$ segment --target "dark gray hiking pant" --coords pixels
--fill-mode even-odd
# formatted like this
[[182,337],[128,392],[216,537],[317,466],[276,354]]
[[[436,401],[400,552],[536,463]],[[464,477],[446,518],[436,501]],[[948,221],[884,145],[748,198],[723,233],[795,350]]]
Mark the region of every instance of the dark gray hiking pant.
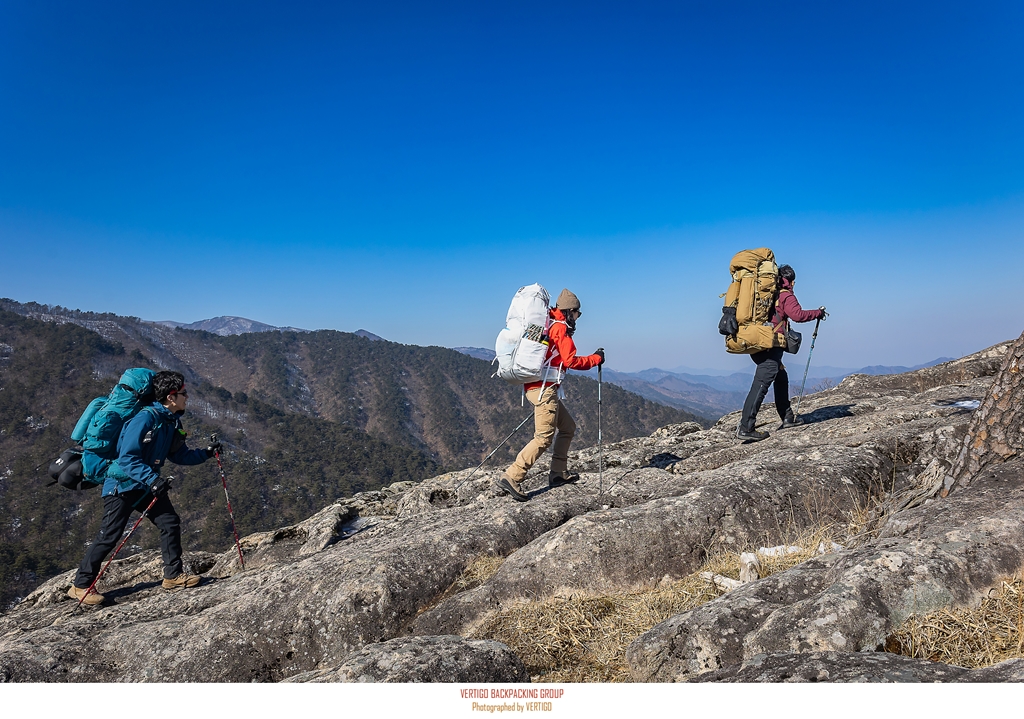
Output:
[[767,394],[769,388],[774,384],[774,390],[776,409],[782,420],[790,408],[788,374],[782,361],[784,348],[774,348],[753,354],[751,358],[757,365],[752,385],[744,404],[740,427],[748,431],[754,430],[757,414]]
[[[84,589],[88,588],[99,572],[106,557],[119,544],[133,510],[142,512],[153,498],[148,490],[140,489],[104,498],[104,514],[100,531],[93,543],[89,547],[75,577],[74,586]],[[180,528],[180,519],[165,492],[159,497],[147,516],[160,532],[162,554],[165,578],[176,578],[182,571],[182,552]]]

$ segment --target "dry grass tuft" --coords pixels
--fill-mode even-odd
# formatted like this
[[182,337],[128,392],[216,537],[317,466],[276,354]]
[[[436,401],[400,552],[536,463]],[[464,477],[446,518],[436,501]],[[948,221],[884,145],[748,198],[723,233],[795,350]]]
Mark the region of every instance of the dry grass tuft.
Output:
[[479,557],[468,565],[466,569],[453,585],[455,592],[466,591],[482,584],[495,574],[504,561],[505,557],[485,555]]
[[[740,566],[739,554],[730,552],[712,556],[695,572],[682,579],[649,590],[598,596],[577,595],[538,602],[517,603],[491,615],[473,635],[478,638],[494,639],[508,645],[524,662],[531,675],[547,682],[627,682],[631,680],[625,658],[626,649],[634,639],[669,617],[691,610],[723,594],[714,584],[699,576],[703,571],[738,579]],[[777,557],[761,557],[762,577],[785,570],[816,555],[819,542],[832,540],[827,528],[806,532],[790,544],[801,547],[801,551]]]
[[967,668],[979,668],[993,665],[1008,659],[1024,657],[1024,579],[1016,578],[1010,581],[1005,581],[975,608],[944,609],[922,616],[913,616],[887,639],[886,651],[916,658],[922,658]]
[[427,611],[446,599],[459,593],[470,590],[484,583],[496,573],[504,561],[505,557],[486,555],[482,555],[470,562],[460,576],[433,602],[428,606],[421,608],[420,613]]

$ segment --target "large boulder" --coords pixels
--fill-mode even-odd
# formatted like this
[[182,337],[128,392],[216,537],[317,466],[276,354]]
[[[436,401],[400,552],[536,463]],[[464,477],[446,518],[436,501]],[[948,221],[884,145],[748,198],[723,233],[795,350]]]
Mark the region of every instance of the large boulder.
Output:
[[941,501],[933,501],[893,516],[874,539],[863,546],[810,561],[740,588],[691,611],[662,622],[636,640],[626,654],[636,681],[679,681],[741,663],[761,654],[832,651],[851,652],[882,650],[891,631],[913,614],[924,614],[944,607],[977,605],[991,587],[1024,567],[1024,463],[1018,460],[995,468],[968,488]]
[[652,499],[641,504],[610,508],[579,515],[538,538],[509,557],[491,579],[478,588],[454,596],[418,617],[410,629],[417,634],[463,633],[471,631],[488,612],[514,601],[539,600],[580,591],[595,593],[651,588],[666,578],[679,579],[695,571],[714,548],[737,549],[761,542],[777,543],[787,526],[797,531],[819,522],[837,522],[870,494],[873,478],[885,468],[885,456],[870,449],[837,448],[828,458],[810,465],[800,450],[780,450],[767,457],[750,458],[680,483],[678,475],[652,468],[644,470],[642,484]]

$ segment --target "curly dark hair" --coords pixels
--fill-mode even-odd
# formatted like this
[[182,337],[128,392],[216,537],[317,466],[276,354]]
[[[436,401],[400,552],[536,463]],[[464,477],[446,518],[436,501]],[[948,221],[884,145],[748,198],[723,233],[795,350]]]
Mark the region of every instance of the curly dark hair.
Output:
[[184,385],[184,377],[182,373],[174,371],[159,371],[154,377],[152,382],[157,402],[164,402],[170,394],[175,393],[182,389]]
[[790,265],[787,264],[780,267],[778,271],[780,277],[787,280],[791,283],[795,282],[796,276],[795,272]]

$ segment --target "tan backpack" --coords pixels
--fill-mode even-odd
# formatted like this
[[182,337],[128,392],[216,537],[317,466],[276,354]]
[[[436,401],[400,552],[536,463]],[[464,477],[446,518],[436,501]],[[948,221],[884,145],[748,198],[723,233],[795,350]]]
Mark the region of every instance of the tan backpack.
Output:
[[785,347],[785,337],[768,324],[776,298],[779,283],[778,270],[772,250],[765,248],[740,251],[731,259],[730,266],[732,281],[724,296],[723,316],[719,326],[720,333],[726,336],[726,352],[737,354],[750,354],[777,347]]

